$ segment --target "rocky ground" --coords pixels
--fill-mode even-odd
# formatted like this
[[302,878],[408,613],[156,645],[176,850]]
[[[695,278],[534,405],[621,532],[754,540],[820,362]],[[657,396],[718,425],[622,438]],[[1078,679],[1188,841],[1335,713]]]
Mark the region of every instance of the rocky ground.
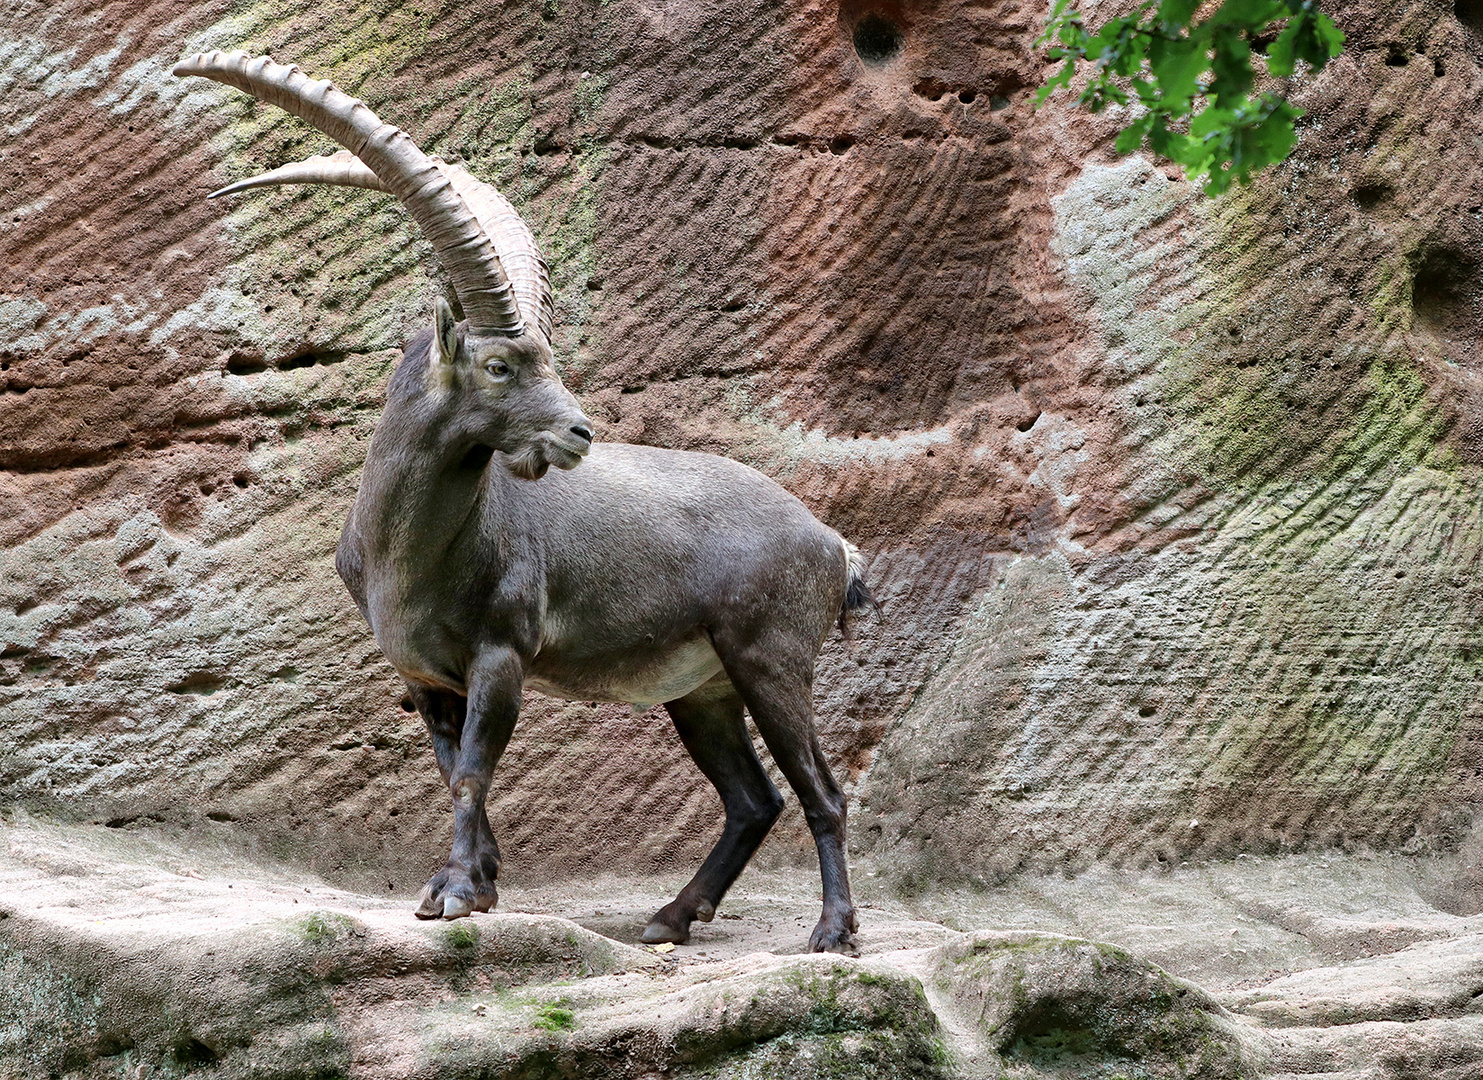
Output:
[[15,814],[0,835],[0,1069],[9,1077],[165,1077],[197,1071],[220,1077],[819,1077],[1323,1077],[1327,1080],[1477,1076],[1483,1069],[1483,917],[1451,915],[1428,902],[1453,869],[1435,859],[1350,855],[1251,858],[1154,872],[1094,871],[1074,878],[1022,876],[997,889],[893,899],[867,864],[859,866],[860,958],[800,954],[818,910],[811,870],[749,871],[712,923],[698,926],[691,943],[664,954],[635,944],[646,917],[682,883],[680,877],[601,877],[542,886],[506,885],[500,912],[451,923],[414,920],[409,896],[354,894],[206,835],[66,825]]

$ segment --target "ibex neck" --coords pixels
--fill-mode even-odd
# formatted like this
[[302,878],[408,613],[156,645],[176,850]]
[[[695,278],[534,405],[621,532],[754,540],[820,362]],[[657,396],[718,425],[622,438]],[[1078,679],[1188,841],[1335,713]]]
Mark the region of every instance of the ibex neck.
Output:
[[415,402],[410,409],[389,406],[372,438],[360,490],[337,551],[337,568],[368,621],[385,656],[406,678],[462,693],[467,666],[479,636],[479,604],[470,598],[488,594],[483,584],[505,576],[507,548],[498,526],[488,535],[491,502],[503,503],[512,479],[487,457],[469,462],[472,440],[452,438],[453,425],[437,423],[438,417],[418,416]]
[[483,465],[488,461],[470,439],[453,434],[448,426],[409,413],[413,411],[389,405],[372,437],[351,523],[368,569],[391,560],[400,575],[417,575],[419,571],[436,573],[453,548],[473,532],[479,508],[489,496]]

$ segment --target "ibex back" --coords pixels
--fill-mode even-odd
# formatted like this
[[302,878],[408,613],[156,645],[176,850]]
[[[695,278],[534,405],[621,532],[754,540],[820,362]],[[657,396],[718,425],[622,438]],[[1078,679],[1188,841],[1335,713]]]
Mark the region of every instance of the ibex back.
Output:
[[815,656],[836,620],[871,604],[857,551],[769,478],[723,457],[593,441],[592,424],[555,372],[550,344],[552,303],[547,270],[530,232],[506,200],[461,167],[428,158],[399,130],[378,120],[363,103],[264,57],[212,52],[191,57],[175,70],[232,84],[303,118],[347,147],[335,155],[294,163],[213,194],[285,183],[336,183],[395,193],[427,234],[448,271],[469,320],[457,325],[446,302],[436,300],[434,325],[407,344],[369,449],[360,489],[337,550],[338,570],[424,718],[454,806],[454,841],[446,864],[425,886],[417,915],[451,919],[494,908],[500,856],[484,807],[492,772],[514,729],[525,686],[560,698],[665,706],[686,749],[718,791],[725,809],[725,831],[692,880],[647,924],[644,942],[685,942],[694,919],[708,920],[779,814],[783,802],[756,755],[743,718],[746,710],[800,801],[817,845],[823,881],[823,914],[809,941],[813,951],[855,951],[856,920],[848,886],[844,798],[825,761],[811,721]]

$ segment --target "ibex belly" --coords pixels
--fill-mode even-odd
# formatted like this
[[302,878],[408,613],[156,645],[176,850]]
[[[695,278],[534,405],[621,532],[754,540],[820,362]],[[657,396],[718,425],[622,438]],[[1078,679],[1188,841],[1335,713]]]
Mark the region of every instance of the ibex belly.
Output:
[[684,697],[721,673],[724,668],[706,636],[677,643],[662,651],[625,657],[616,661],[610,658],[599,664],[581,665],[563,663],[561,657],[544,654],[538,658],[525,682],[527,687],[551,696],[572,700],[619,702],[647,706]]

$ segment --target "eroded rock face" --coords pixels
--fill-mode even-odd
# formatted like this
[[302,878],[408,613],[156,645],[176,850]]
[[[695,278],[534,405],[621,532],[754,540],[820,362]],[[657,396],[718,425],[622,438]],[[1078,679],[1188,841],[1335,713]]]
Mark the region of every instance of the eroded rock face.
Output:
[[[211,187],[326,147],[299,123],[225,88],[169,78],[174,60],[199,48],[251,48],[337,81],[422,141],[502,186],[529,216],[554,266],[562,370],[608,438],[727,453],[767,470],[868,551],[885,615],[849,649],[831,642],[820,665],[818,703],[825,743],[858,797],[854,834],[899,884],[997,880],[1015,871],[1355,844],[1422,850],[1456,844],[1479,797],[1477,424],[1473,131],[1483,37],[1443,4],[1346,6],[1347,55],[1298,94],[1309,115],[1297,157],[1250,188],[1209,205],[1148,160],[1111,158],[1104,129],[1074,112],[1029,108],[1041,11],[1017,3],[845,5],[558,3],[509,5],[72,3],[11,4],[0,62],[7,139],[0,290],[0,786],[7,798],[126,828],[166,819],[237,836],[362,885],[415,887],[440,857],[448,809],[418,721],[334,575],[330,556],[400,342],[426,322],[441,271],[392,200],[361,191],[276,192],[206,205]],[[532,698],[498,778],[494,815],[512,875],[688,867],[711,843],[720,809],[660,715]],[[799,819],[787,818],[772,854],[808,853]]]

